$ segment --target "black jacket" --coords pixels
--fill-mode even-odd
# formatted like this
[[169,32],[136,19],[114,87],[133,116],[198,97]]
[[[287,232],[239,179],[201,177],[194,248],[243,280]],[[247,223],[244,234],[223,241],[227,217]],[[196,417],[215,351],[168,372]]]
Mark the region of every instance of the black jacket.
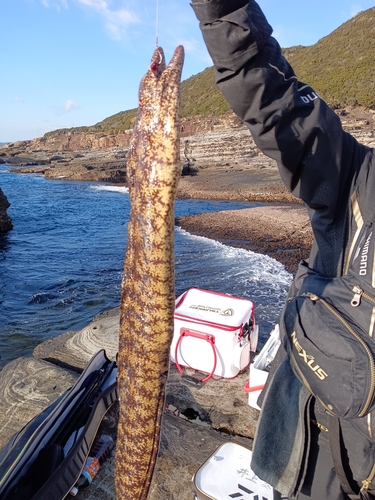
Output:
[[[203,0],[192,3],[206,44],[215,66],[216,82],[234,111],[248,127],[258,147],[267,155],[277,161],[281,177],[288,189],[305,203],[308,210],[314,235],[314,242],[308,264],[324,276],[333,277],[345,274],[353,257],[353,253],[366,221],[375,222],[375,161],[374,150],[360,144],[350,135],[343,131],[340,120],[337,116],[311,87],[299,81],[281,52],[279,45],[271,35],[272,30],[257,3],[252,0]],[[264,400],[255,443],[252,466],[256,473],[284,494],[293,497],[298,491],[303,481],[309,445],[308,405],[313,404],[313,398],[295,377],[285,356],[273,374],[264,393]],[[348,451],[350,467],[357,482],[368,477],[374,464],[372,442],[357,433],[351,422],[343,422],[343,430]],[[299,284],[295,282],[291,289],[298,289]],[[351,458],[351,448],[356,450]]]

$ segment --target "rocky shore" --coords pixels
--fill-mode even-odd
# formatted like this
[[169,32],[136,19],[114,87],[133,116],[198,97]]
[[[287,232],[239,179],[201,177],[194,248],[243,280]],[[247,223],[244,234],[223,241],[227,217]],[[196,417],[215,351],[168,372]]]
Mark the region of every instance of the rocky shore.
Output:
[[[291,201],[277,177],[275,162],[264,156],[256,146],[247,129],[233,113],[229,112],[219,117],[200,118],[196,117],[182,119],[181,128],[181,160],[186,182],[181,182],[180,193],[181,197],[225,199],[254,199],[258,201]],[[126,183],[126,158],[130,142],[132,131],[128,130],[120,134],[91,133],[65,129],[28,141],[21,141],[0,146],[0,163],[6,162],[21,173],[41,173],[50,179],[81,180],[104,182]],[[357,108],[346,110],[335,110],[340,116],[345,130],[351,133],[361,142],[370,146],[375,146],[375,111]],[[199,183],[199,178],[206,169],[217,179],[213,185]],[[255,182],[259,182],[259,188],[254,191],[249,188]],[[250,170],[251,178],[246,177]]]

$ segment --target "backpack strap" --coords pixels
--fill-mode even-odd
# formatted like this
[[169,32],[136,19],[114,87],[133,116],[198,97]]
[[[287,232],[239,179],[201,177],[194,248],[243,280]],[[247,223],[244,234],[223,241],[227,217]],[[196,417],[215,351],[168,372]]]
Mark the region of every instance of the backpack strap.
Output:
[[363,498],[360,493],[360,487],[353,485],[354,481],[349,479],[346,471],[345,471],[342,459],[342,438],[340,421],[338,417],[332,416],[330,417],[329,434],[328,432],[329,437],[331,452],[336,473],[341,485],[341,487],[351,500],[355,500]]

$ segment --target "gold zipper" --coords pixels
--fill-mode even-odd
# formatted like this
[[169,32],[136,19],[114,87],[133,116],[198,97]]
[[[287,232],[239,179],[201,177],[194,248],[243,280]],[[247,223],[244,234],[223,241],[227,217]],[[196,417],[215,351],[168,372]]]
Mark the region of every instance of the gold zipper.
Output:
[[372,437],[373,439],[372,426],[372,414],[370,411],[367,416],[367,427],[368,433],[371,439]]
[[[355,293],[350,304],[354,307],[358,307],[361,302],[361,298],[363,297],[370,302],[375,303],[375,298],[369,295],[365,292],[357,285],[352,288],[352,291]],[[360,491],[368,490],[375,476],[375,464],[374,464],[368,478],[362,481],[362,486]],[[372,437],[371,420],[371,413],[369,413],[367,417],[368,417],[368,430],[370,437]]]
[[374,464],[372,469],[368,478],[362,481],[362,488],[361,486],[360,492],[363,492],[364,490],[368,490],[375,476],[375,464]]
[[354,337],[358,340],[365,350],[368,356],[370,363],[370,375],[371,385],[370,390],[365,403],[364,407],[358,417],[363,417],[367,412],[370,406],[374,396],[375,388],[375,362],[372,353],[370,349],[365,342],[351,326],[338,312],[338,311],[327,302],[323,299],[314,294],[309,293],[308,295],[311,300],[315,302],[319,300],[323,304],[348,330]]
[[375,298],[369,295],[365,292],[357,285],[356,285],[351,289],[354,293],[354,295],[351,301],[351,305],[354,307],[358,307],[359,306],[361,302],[361,298],[363,297],[368,300],[375,304]]

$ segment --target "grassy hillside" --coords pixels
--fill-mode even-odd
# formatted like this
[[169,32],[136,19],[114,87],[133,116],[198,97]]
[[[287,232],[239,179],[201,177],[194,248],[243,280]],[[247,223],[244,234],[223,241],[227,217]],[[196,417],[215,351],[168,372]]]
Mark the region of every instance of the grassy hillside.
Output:
[[229,105],[215,84],[214,75],[214,67],[209,67],[197,75],[191,77],[181,83],[181,116],[186,117],[198,115],[205,116],[213,115],[216,116],[223,114],[230,109]]
[[285,55],[295,70],[300,80],[309,83],[328,103],[340,105],[361,105],[371,108],[375,108],[375,6],[357,15],[329,35],[318,41],[315,45],[307,47],[294,47],[285,51]]
[[[314,45],[308,47],[298,46],[284,49],[284,54],[294,69],[300,80],[309,84],[330,104],[344,107],[348,105],[360,105],[375,109],[375,6],[359,14],[319,41]],[[216,116],[226,113],[230,108],[215,84],[213,66],[181,83],[181,111],[183,117],[196,116]],[[90,127],[82,127],[68,130],[110,133],[123,131],[132,127],[138,109],[134,109],[120,112]]]

